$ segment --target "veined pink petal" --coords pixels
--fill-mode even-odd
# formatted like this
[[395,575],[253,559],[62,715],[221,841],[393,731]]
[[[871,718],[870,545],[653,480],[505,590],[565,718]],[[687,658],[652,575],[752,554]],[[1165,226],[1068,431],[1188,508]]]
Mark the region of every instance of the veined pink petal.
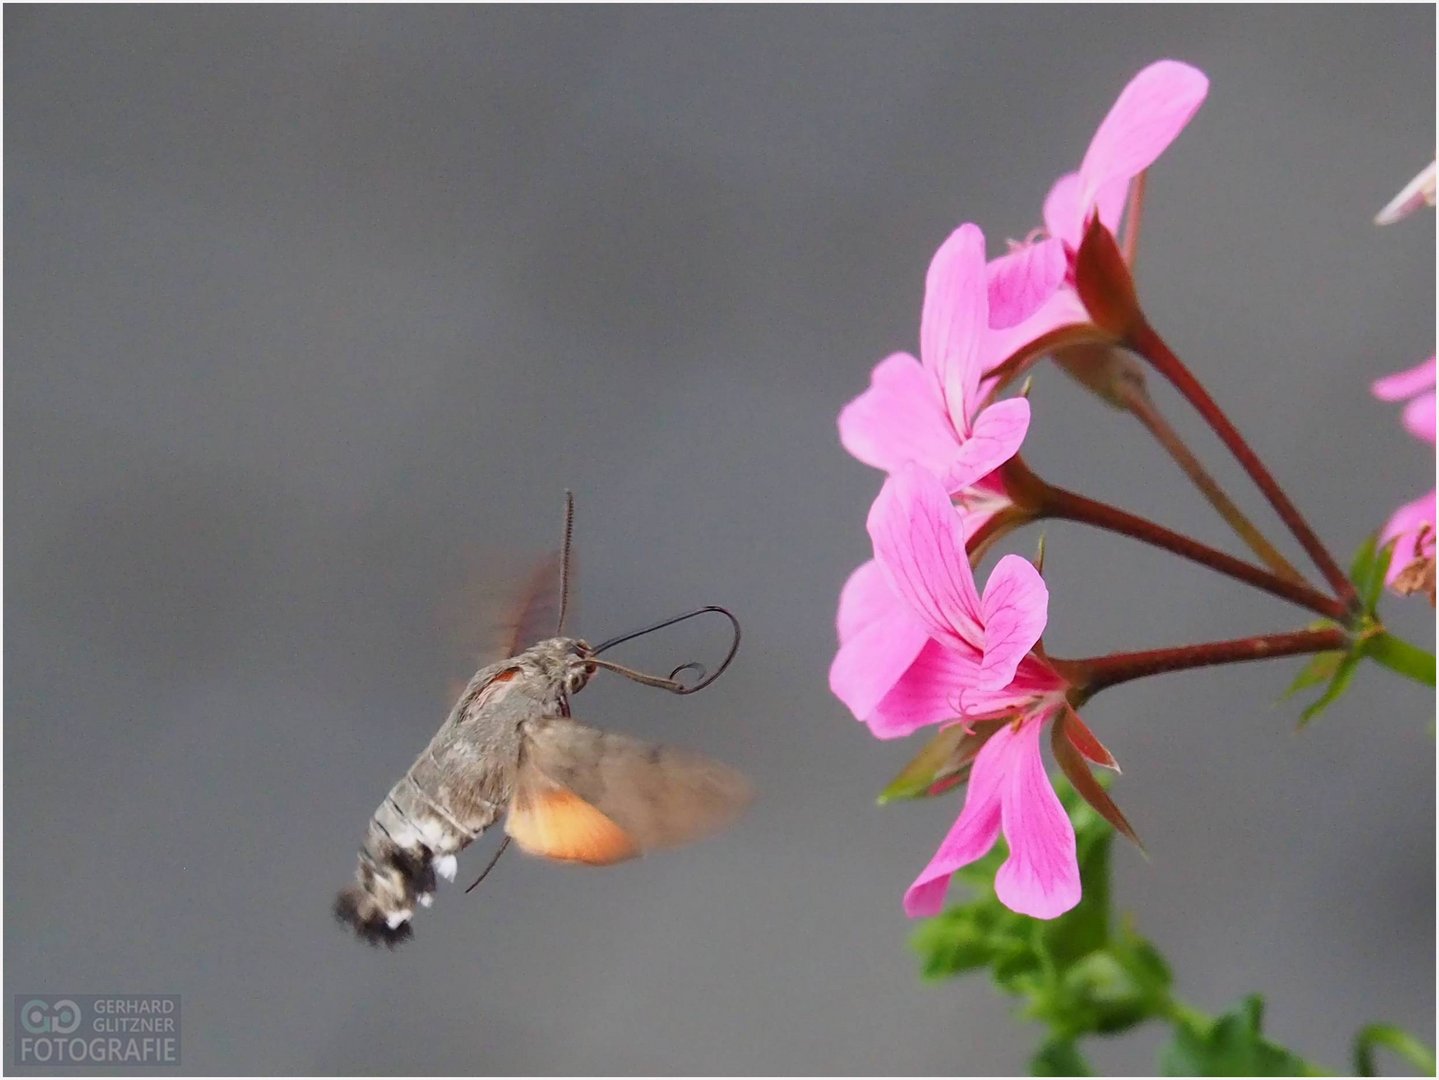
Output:
[[1093,138],[1079,170],[1081,178],[1080,207],[1091,205],[1097,194],[1108,185],[1127,182],[1151,165],[1180,133],[1203,102],[1208,92],[1208,79],[1197,68],[1172,60],[1161,60],[1140,71],[1123,90]]
[[1038,570],[1024,557],[1011,554],[1001,558],[987,581],[981,601],[981,618],[984,628],[983,677],[977,687],[982,689],[1001,689],[1013,680],[1020,663],[1041,637],[1047,621],[1048,590]]
[[938,378],[909,354],[897,353],[881,361],[873,370],[870,388],[846,405],[840,414],[838,424],[841,444],[858,460],[889,472],[912,460],[937,473],[949,469],[958,450],[957,437],[950,423]]
[[982,648],[979,598],[968,561],[961,522],[940,480],[917,465],[907,465],[890,475],[870,511],[868,525],[876,557],[892,587],[934,637],[962,648]]
[[904,899],[905,911],[912,919],[940,914],[951,876],[957,869],[981,858],[993,847],[1000,830],[1002,813],[1001,804],[1007,748],[1014,736],[1011,726],[1005,725],[995,732],[980,750],[973,765],[961,813],[934,856],[906,892]]
[[1414,436],[1434,444],[1436,440],[1436,395],[1432,391],[1414,398],[1406,406],[1403,413],[1403,422],[1406,429]]
[[1062,175],[1051,188],[1044,203],[1043,216],[1046,232],[1051,236],[1059,239],[1072,249],[1078,249],[1082,236],[1082,206],[1080,200],[1081,181],[1078,171]]
[[980,656],[977,650],[965,652],[929,638],[914,661],[866,719],[871,732],[878,738],[887,739],[907,736],[922,727],[951,719],[959,716],[957,688],[975,681],[978,677]]
[[925,367],[939,376],[952,422],[961,435],[967,434],[969,417],[980,376],[977,361],[982,334],[988,327],[988,293],[983,232],[974,224],[965,224],[953,232],[934,256],[927,275],[920,331],[921,359]]
[[830,689],[860,720],[866,720],[879,702],[890,692],[930,639],[925,626],[911,614],[892,589],[879,565],[872,560],[861,565],[849,578],[841,592],[837,622],[840,646],[830,670]]
[[989,325],[994,328],[1006,328],[1021,322],[1033,314],[1063,282],[1067,271],[1067,262],[1062,239],[1052,238],[1024,245],[991,261],[987,269],[988,287]]
[[943,485],[950,492],[962,492],[1012,458],[1021,446],[1029,425],[1031,414],[1029,403],[1025,398],[1011,398],[996,403],[984,409],[975,417],[970,435],[956,450],[947,469],[941,473]]
[[[1085,328],[1090,326],[1091,320],[1073,288],[1057,289],[1029,318],[1014,326],[1001,329],[991,329],[983,344],[979,366],[986,371],[992,370],[1023,348],[1045,336],[1066,327]],[[982,383],[976,399],[981,403],[988,399],[992,390],[993,381],[986,379]]]
[[1372,392],[1377,398],[1387,401],[1397,401],[1409,398],[1425,390],[1433,390],[1436,384],[1436,357],[1432,356],[1413,367],[1378,379],[1372,385]]
[[1003,747],[1004,760],[996,765],[1005,776],[1001,791],[1002,827],[1011,852],[996,874],[995,888],[998,899],[1013,910],[1039,919],[1051,919],[1074,907],[1082,896],[1073,826],[1047,777],[1038,743],[1045,716],[1027,717],[1018,731]]
[[920,353],[923,363],[932,370],[941,373],[947,359],[957,354],[961,355],[971,348],[978,331],[987,324],[984,235],[977,225],[966,223],[951,233],[932,258],[927,274],[920,330]]
[[863,563],[849,576],[841,590],[836,621],[839,642],[843,643],[875,621],[889,617],[900,603],[876,561],[870,559]]
[[857,719],[867,720],[875,708],[896,685],[930,639],[925,628],[897,603],[890,615],[872,621],[841,644],[831,665],[829,679],[831,691],[850,709]]

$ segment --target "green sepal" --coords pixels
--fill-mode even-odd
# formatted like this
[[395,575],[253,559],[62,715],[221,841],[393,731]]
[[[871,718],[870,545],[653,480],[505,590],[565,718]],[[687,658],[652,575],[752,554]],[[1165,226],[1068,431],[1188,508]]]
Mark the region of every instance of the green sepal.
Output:
[[1360,547],[1351,564],[1349,576],[1362,603],[1366,614],[1373,614],[1382,596],[1385,581],[1394,550],[1394,541],[1390,541],[1382,547],[1378,546],[1376,535],[1370,535]]
[[881,806],[896,801],[922,798],[945,793],[966,780],[973,761],[987,739],[1010,718],[1003,718],[975,721],[967,725],[955,723],[940,729],[904,767],[876,798]]
[[1333,678],[1346,655],[1343,651],[1336,650],[1316,654],[1310,658],[1284,693],[1282,698],[1287,699],[1304,690],[1328,682]]
[[1300,727],[1305,726],[1341,697],[1348,688],[1358,667],[1363,654],[1357,651],[1342,655],[1323,694],[1303,710],[1301,714]]

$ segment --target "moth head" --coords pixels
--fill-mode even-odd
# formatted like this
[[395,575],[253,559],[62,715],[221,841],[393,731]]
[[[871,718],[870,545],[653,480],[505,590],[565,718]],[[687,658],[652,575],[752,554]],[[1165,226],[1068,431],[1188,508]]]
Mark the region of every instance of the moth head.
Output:
[[567,691],[572,694],[582,689],[596,669],[596,665],[590,660],[592,651],[589,645],[582,640],[573,640],[568,643],[570,647],[565,656],[565,683]]
[[557,637],[539,643],[527,650],[527,655],[537,671],[546,681],[561,684],[567,694],[576,693],[586,685],[595,668],[590,659],[592,651],[589,645],[582,640]]

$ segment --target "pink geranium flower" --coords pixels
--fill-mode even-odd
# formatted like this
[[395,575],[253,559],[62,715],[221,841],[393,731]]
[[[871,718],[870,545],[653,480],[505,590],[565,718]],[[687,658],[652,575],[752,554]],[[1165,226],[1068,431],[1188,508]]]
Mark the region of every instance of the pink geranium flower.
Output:
[[1042,208],[1046,238],[1022,245],[989,265],[991,321],[997,328],[1024,325],[1022,334],[1034,339],[1061,326],[1089,321],[1072,287],[1072,263],[1088,220],[1095,213],[1112,234],[1118,232],[1132,184],[1178,136],[1207,97],[1208,79],[1198,68],[1173,60],[1161,60],[1140,71],[1126,86],[1098,128],[1077,171],[1061,176],[1052,187]]
[[957,229],[936,252],[928,271],[920,325],[920,358],[896,352],[875,367],[870,388],[842,409],[838,421],[841,444],[859,460],[892,473],[913,462],[937,476],[948,492],[959,496],[973,488],[971,512],[984,517],[1009,503],[998,483],[975,486],[1018,451],[1030,422],[1029,402],[1019,398],[990,403],[980,389],[986,365],[997,361],[990,333],[984,235],[977,226],[966,224]]
[[[1380,543],[1394,542],[1394,551],[1385,581],[1403,596],[1422,589],[1433,594],[1436,514],[1436,493],[1431,491],[1398,508],[1380,532]],[[1411,434],[1433,445],[1436,440],[1436,359],[1432,356],[1413,368],[1376,380],[1371,388],[1375,396],[1384,401],[1407,401],[1403,414],[1403,424]]]
[[853,574],[842,595],[839,622],[841,646],[831,670],[831,688],[881,738],[907,734],[921,726],[961,717],[987,721],[1012,717],[1012,722],[994,725],[973,763],[964,809],[946,841],[906,895],[905,908],[912,917],[937,913],[953,871],[985,854],[1003,830],[1011,852],[996,880],[997,895],[1011,909],[1040,918],[1053,918],[1078,902],[1080,887],[1073,829],[1047,778],[1038,743],[1041,728],[1065,704],[1066,682],[1032,651],[1046,624],[1048,593],[1036,568],[1016,555],[1001,558],[980,594],[967,558],[963,523],[938,478],[912,463],[891,474],[872,509],[868,523],[876,557]]
[[1007,555],[997,565],[980,596],[965,551],[965,527],[940,481],[920,466],[909,463],[890,476],[871,510],[868,525],[876,557],[855,570],[842,591],[837,622],[841,644],[830,671],[831,690],[880,738],[895,738],[964,713],[963,697],[970,694],[988,712],[1018,677],[1026,655],[1042,633],[1047,614],[1047,591],[1035,567],[1019,556]]
[[910,918],[939,915],[952,875],[960,868],[985,856],[1003,831],[1010,853],[996,875],[994,886],[998,899],[1014,911],[1044,920],[1056,917],[1075,906],[1082,895],[1073,825],[1049,782],[1040,749],[1040,735],[1045,723],[1064,706],[1048,695],[1037,699],[1033,707],[997,729],[984,744],[974,761],[961,813],[935,855],[906,892],[903,905]]

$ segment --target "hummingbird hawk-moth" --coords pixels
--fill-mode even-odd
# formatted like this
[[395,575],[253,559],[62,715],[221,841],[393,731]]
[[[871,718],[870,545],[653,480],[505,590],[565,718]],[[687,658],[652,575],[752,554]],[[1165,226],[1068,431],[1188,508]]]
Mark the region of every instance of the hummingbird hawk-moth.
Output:
[[[531,591],[528,618],[516,618],[509,657],[476,671],[429,744],[374,811],[359,855],[355,882],[339,892],[334,908],[337,918],[370,943],[392,945],[409,938],[414,910],[431,905],[439,878],[454,880],[458,853],[505,814],[505,840],[534,855],[565,862],[603,866],[700,838],[730,823],[749,802],[750,788],[739,772],[700,755],[589,727],[570,718],[570,700],[600,667],[684,695],[714,682],[731,660],[739,644],[738,622],[723,608],[707,607],[592,647],[583,640],[563,636],[573,503],[567,492],[565,542],[559,560],[559,612],[555,635],[520,650],[534,620],[537,592]],[[613,645],[712,610],[730,618],[735,636],[728,656],[712,675],[696,664],[681,665],[666,679],[634,671],[598,656]],[[684,670],[699,671],[699,680],[688,684],[676,679]]]

